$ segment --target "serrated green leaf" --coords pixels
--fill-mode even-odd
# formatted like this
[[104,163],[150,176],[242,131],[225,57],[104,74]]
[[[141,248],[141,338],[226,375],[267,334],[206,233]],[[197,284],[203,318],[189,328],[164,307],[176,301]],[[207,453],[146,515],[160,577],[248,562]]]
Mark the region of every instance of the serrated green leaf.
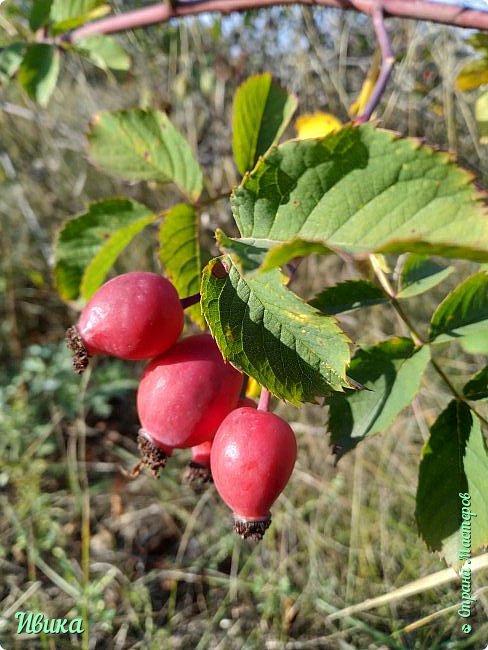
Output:
[[228,237],[221,229],[217,229],[215,233],[215,238],[220,250],[224,253],[230,254],[240,269],[245,272],[252,272],[257,270],[263,263],[268,253],[277,242],[269,240],[260,240],[253,238],[246,239],[246,238],[237,239]]
[[60,55],[56,46],[42,43],[28,45],[22,63],[20,64],[18,78],[20,83],[29,95],[42,106],[46,106],[56,86],[60,67]]
[[175,127],[164,113],[157,111],[134,109],[125,111],[101,113],[94,118],[89,135],[90,153],[94,160],[109,173],[129,179],[140,180],[154,180],[162,182],[172,182],[192,200],[196,200],[200,194],[203,186],[202,172],[187,141]]
[[479,400],[488,398],[488,366],[487,366],[478,372],[467,382],[463,388],[463,395],[470,400]]
[[106,4],[105,0],[53,0],[50,15],[51,13],[51,20],[56,23],[72,18],[84,15]]
[[402,139],[368,124],[357,127],[349,126],[320,140],[291,141],[271,150],[242,181],[231,197],[233,213],[242,237],[283,241],[298,238],[362,256],[376,252],[419,252],[487,261],[488,257],[488,219],[481,198],[471,183],[472,178],[469,173],[455,166],[449,156],[434,151],[410,139]]
[[331,249],[319,242],[307,241],[300,238],[295,238],[291,240],[283,243],[278,243],[270,249],[264,258],[261,268],[262,271],[267,271],[277,267],[283,267],[289,262],[294,259],[312,254],[327,255],[332,253]]
[[470,277],[452,291],[437,308],[431,320],[429,338],[436,343],[442,343],[465,335],[484,332],[488,331],[488,273],[483,271]]
[[361,383],[368,389],[349,394],[335,395],[327,400],[330,408],[329,415],[329,428],[336,458],[340,458],[368,435],[385,432],[403,409],[411,403],[419,389],[421,379],[430,357],[430,352],[427,345],[416,350],[412,340],[407,338],[395,338],[387,340],[376,345],[363,348],[357,351],[352,360],[348,373],[351,378]]
[[247,171],[253,168],[260,155],[264,154],[280,137],[284,131],[297,107],[297,100],[295,96],[290,94],[273,80],[270,73],[265,73],[248,78],[236,91],[233,108],[233,152],[238,170],[242,175]]
[[323,313],[331,315],[354,310],[361,308],[388,303],[388,299],[380,288],[368,281],[364,280],[349,280],[327,288],[320,293],[308,303]]
[[245,238],[236,239],[230,238],[221,230],[217,229],[215,234],[220,250],[231,255],[236,263],[242,271],[251,273],[258,270],[267,271],[277,267],[283,267],[292,259],[313,253],[320,254],[331,254],[330,250],[322,244],[315,242],[308,242],[297,239],[283,243],[267,239]]
[[424,293],[440,283],[454,271],[454,266],[444,267],[438,264],[428,257],[415,254],[410,254],[404,262],[398,280],[398,291],[395,297],[406,299]]
[[[419,479],[416,501],[416,518],[419,532],[431,550],[439,551],[450,565],[461,564],[459,553],[462,549],[472,552],[483,546],[488,544],[488,492],[486,488],[488,481],[488,455],[479,420],[475,414],[471,412],[467,404],[453,400],[439,416],[430,429],[430,436],[423,450],[419,473]],[[470,511],[476,515],[463,520],[463,505],[461,495],[470,494]]]
[[[225,358],[238,368],[254,378],[276,396],[295,404],[306,401],[314,401],[316,397],[338,391],[349,385],[345,373],[349,358],[348,339],[338,326],[335,319],[320,314],[284,286],[284,276],[277,270],[262,273],[255,277],[243,278],[229,256],[212,260],[204,269],[201,288],[203,314]],[[224,272],[223,263],[227,265],[228,273]]]
[[33,0],[31,10],[29,16],[29,24],[30,28],[33,32],[37,31],[40,27],[44,26],[49,21],[51,8],[52,0]]
[[[201,261],[199,237],[199,216],[194,207],[187,204],[177,204],[164,213],[164,217],[159,234],[159,257],[166,273],[176,288],[180,297],[184,298],[198,293],[200,289],[201,273]],[[201,310],[200,304],[195,304],[187,310],[193,321],[204,330],[205,322]]]
[[113,37],[102,35],[92,35],[76,41],[75,49],[98,67],[104,70],[127,71],[130,67],[131,61],[129,56]]
[[26,47],[26,43],[16,42],[5,47],[0,50],[0,78],[4,77],[11,78],[17,71],[22,61]]
[[460,339],[460,343],[463,348],[468,354],[478,355],[484,355],[488,356],[488,331],[465,336]]
[[74,30],[88,22],[97,20],[110,13],[111,9],[109,5],[104,4],[87,13],[58,22],[52,25],[51,30],[54,35],[62,34]]
[[90,204],[86,212],[66,222],[58,235],[55,251],[55,281],[60,296],[65,300],[75,300],[81,295],[87,300],[103,282],[106,274],[122,251],[143,228],[157,218],[152,211],[135,201],[123,198],[113,198]]

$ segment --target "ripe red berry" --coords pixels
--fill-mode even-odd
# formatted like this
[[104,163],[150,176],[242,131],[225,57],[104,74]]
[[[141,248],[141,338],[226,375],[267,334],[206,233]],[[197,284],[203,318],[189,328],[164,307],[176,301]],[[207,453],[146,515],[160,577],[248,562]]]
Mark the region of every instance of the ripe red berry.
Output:
[[104,354],[129,360],[146,359],[159,355],[173,345],[180,335],[183,327],[184,313],[176,290],[169,280],[157,274],[148,272],[131,272],[115,277],[100,287],[83,309],[77,326],[69,329],[67,333],[68,344],[74,355],[74,367],[80,373],[87,367],[89,355]]
[[242,374],[229,364],[224,362],[221,353],[212,337],[207,334],[200,334],[183,339],[164,354],[151,361],[146,368],[138,389],[137,406],[142,428],[157,447],[165,446],[171,448],[186,448],[195,446],[212,439],[219,425],[226,415],[236,406],[242,384]]
[[191,448],[192,459],[188,464],[184,474],[184,478],[185,482],[189,483],[192,487],[197,488],[208,482],[212,482],[212,477],[210,467],[210,454],[212,442],[210,441],[206,441]]
[[247,407],[233,410],[224,420],[219,427],[212,444],[211,455],[211,469],[216,488],[224,501],[232,510],[234,514],[236,532],[246,538],[261,539],[270,523],[270,508],[284,488],[292,472],[296,458],[297,448],[294,432],[286,422],[275,414]]
[[[205,441],[199,445],[192,447],[191,450],[192,458],[187,467],[184,476],[185,481],[195,487],[208,482],[213,482],[211,471],[210,459],[212,443],[211,441]],[[257,407],[256,403],[250,398],[244,397],[238,400],[237,408],[246,406],[253,408]]]

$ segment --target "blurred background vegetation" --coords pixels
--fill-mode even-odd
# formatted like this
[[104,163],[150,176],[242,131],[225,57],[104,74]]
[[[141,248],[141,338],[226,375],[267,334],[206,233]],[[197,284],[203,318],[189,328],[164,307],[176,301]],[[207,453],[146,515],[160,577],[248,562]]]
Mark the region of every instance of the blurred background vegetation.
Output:
[[[325,410],[317,404],[295,409],[275,404],[275,409],[293,424],[299,439],[299,458],[292,480],[273,510],[273,524],[260,544],[243,543],[231,532],[231,516],[211,487],[197,494],[180,481],[189,453],[175,454],[158,481],[143,474],[131,483],[118,469],[132,466],[137,458],[135,392],[142,365],[102,359],[82,378],[75,376],[63,340],[65,328],[76,320],[76,311],[60,301],[52,282],[52,244],[63,221],[97,198],[127,194],[161,211],[176,200],[171,188],[115,181],[98,172],[86,157],[85,134],[90,118],[99,110],[138,106],[164,108],[193,145],[206,172],[207,189],[213,196],[226,191],[239,181],[231,156],[231,109],[234,90],[248,75],[268,70],[299,97],[299,113],[325,109],[345,122],[374,56],[375,39],[369,18],[354,13],[296,7],[273,9],[226,17],[202,16],[117,36],[133,58],[129,74],[106,74],[75,55],[65,56],[59,84],[46,110],[38,107],[13,83],[0,88],[0,359],[0,646],[10,648],[183,648],[246,649],[484,648],[488,640],[486,570],[473,575],[472,591],[478,598],[473,634],[466,641],[457,612],[461,594],[459,582],[445,580],[410,597],[394,598],[395,589],[446,567],[417,536],[414,520],[418,460],[429,426],[451,397],[429,372],[418,397],[387,434],[367,440],[335,467],[328,443]],[[480,144],[472,107],[478,91],[459,94],[453,82],[459,69],[473,54],[465,31],[399,20],[387,21],[398,64],[377,113],[381,125],[452,152],[486,184],[488,180],[487,147]],[[354,341],[371,342],[405,332],[389,310],[377,307],[342,317],[341,322]],[[87,632],[81,636],[16,635],[15,611],[41,611],[49,618],[83,618]],[[345,263],[312,257],[298,271],[297,291],[304,297],[354,273]],[[158,269],[155,234],[146,229],[118,262],[115,270]],[[454,383],[464,381],[481,366],[481,356],[462,354],[455,346],[440,349],[440,361]],[[464,262],[453,277],[413,303],[412,316],[422,325],[442,298],[472,267]],[[212,253],[215,227],[231,229],[228,201],[212,203],[202,215],[203,237]],[[392,594],[384,606],[335,619],[330,614],[380,594]],[[8,12],[0,17],[0,42],[8,42],[12,28]],[[116,11],[148,3],[115,1]],[[7,1],[10,10],[24,11],[28,3]]]

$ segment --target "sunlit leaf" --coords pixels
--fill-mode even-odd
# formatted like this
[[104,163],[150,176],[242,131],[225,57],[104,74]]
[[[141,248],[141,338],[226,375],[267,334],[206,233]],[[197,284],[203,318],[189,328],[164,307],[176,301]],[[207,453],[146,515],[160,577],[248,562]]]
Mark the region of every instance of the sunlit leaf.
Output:
[[114,38],[103,35],[91,35],[77,41],[75,47],[80,53],[90,59],[95,65],[104,70],[127,71],[130,67],[131,61],[129,56]]
[[367,436],[386,431],[401,411],[411,403],[419,389],[421,379],[430,357],[428,346],[416,349],[412,340],[405,338],[393,338],[375,345],[361,348],[354,356],[347,374],[369,389],[332,396],[327,400],[330,408],[328,425],[335,454],[338,459],[352,449]]
[[446,267],[442,266],[426,256],[412,254],[408,256],[403,265],[399,276],[397,298],[409,298],[424,293],[440,283],[454,271],[454,267],[450,266]]
[[101,113],[94,117],[89,135],[90,154],[99,165],[109,172],[127,179],[142,180],[153,180],[175,183],[183,193],[193,200],[197,199],[203,187],[202,171],[187,141],[173,125],[164,112],[134,109],[125,111]]
[[329,248],[361,257],[376,252],[413,252],[486,261],[488,257],[488,216],[480,195],[472,184],[472,175],[454,164],[449,156],[421,146],[417,141],[399,138],[391,133],[377,129],[370,124],[358,127],[348,126],[320,140],[291,141],[271,150],[243,180],[231,197],[233,213],[242,238],[246,240],[285,242],[294,239],[320,243]]
[[322,112],[318,112],[311,114],[304,114],[297,118],[295,122],[295,127],[297,131],[297,136],[299,139],[320,138],[325,136],[341,128],[342,124],[334,115]]
[[64,300],[74,300],[81,296],[87,300],[103,282],[107,273],[117,258],[136,235],[147,225],[157,219],[152,211],[135,201],[123,198],[113,198],[90,204],[86,212],[67,221],[58,235],[55,251],[55,278],[58,291]]
[[290,121],[297,105],[297,99],[273,80],[270,73],[265,73],[248,78],[237,90],[234,98],[233,115],[233,152],[238,170],[242,174],[253,168],[259,156],[263,154],[278,140]]
[[[460,553],[463,549],[469,554],[488,543],[488,492],[486,488],[488,477],[488,454],[479,419],[470,410],[467,404],[453,400],[432,425],[429,438],[423,450],[417,493],[416,521],[421,535],[431,550],[439,551],[450,565],[462,564]],[[464,512],[471,512],[475,515],[463,519],[463,504],[461,495],[469,495],[469,507]]]
[[470,334],[486,333],[488,329],[488,272],[482,271],[470,277],[452,291],[437,308],[431,320],[430,333],[430,340],[436,343],[441,343]]
[[[159,234],[159,241],[160,245],[159,254],[165,273],[169,277],[176,288],[181,299],[198,293],[200,289],[201,273],[201,262],[199,238],[199,216],[194,207],[187,204],[177,204],[164,213],[164,217]],[[205,321],[202,315],[199,302],[187,310],[193,320],[203,329],[205,325]]]

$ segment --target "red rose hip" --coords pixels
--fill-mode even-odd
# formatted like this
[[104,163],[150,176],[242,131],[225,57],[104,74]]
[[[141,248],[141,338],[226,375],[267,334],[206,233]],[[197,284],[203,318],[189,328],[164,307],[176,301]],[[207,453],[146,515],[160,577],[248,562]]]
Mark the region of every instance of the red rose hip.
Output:
[[183,328],[184,312],[176,290],[169,280],[157,274],[148,272],[130,272],[113,278],[100,287],[82,310],[77,326],[70,328],[67,332],[68,345],[74,354],[74,365],[77,372],[83,372],[87,365],[89,355],[104,354],[128,360],[147,359],[161,354],[173,345],[179,337]]
[[157,447],[178,448],[193,447],[213,438],[218,427],[227,414],[236,406],[243,381],[242,374],[232,366],[224,362],[221,353],[212,337],[207,334],[186,337],[164,354],[152,360],[147,366],[138,388],[137,403],[138,414],[144,433]]
[[246,538],[261,539],[270,523],[270,508],[284,488],[292,472],[296,460],[297,446],[294,432],[286,422],[275,414],[243,406],[233,411],[223,420],[214,438],[211,451],[211,470],[216,488],[223,500],[232,510],[234,514],[236,532]]
[[[211,471],[210,461],[212,441],[205,441],[199,445],[192,447],[191,450],[192,458],[185,471],[184,478],[187,483],[194,486],[199,486],[205,483],[213,482]],[[243,397],[237,402],[237,408],[245,406],[256,408],[256,404],[251,398]]]

